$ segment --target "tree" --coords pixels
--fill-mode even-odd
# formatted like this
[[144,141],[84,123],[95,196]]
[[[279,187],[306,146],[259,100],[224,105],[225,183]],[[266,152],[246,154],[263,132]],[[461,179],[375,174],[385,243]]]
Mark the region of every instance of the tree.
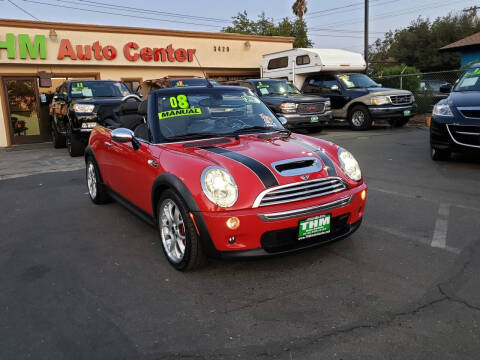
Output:
[[297,16],[299,20],[303,20],[303,16],[307,13],[307,1],[305,0],[296,0],[294,4],[292,5],[292,9],[293,13]]
[[232,25],[222,29],[223,32],[232,33],[248,34],[272,36],[288,36],[296,38],[293,45],[295,48],[302,47],[311,47],[312,43],[307,34],[307,27],[305,21],[299,18],[295,20],[290,20],[287,16],[277,23],[276,24],[272,18],[267,18],[264,12],[261,13],[256,21],[249,19],[247,12],[243,11],[232,17]]
[[398,29],[394,31],[390,31],[386,33],[384,39],[378,39],[370,48],[370,53],[369,62],[371,62],[373,70],[378,73],[386,66],[390,66],[394,64],[404,63],[409,66],[415,66],[424,72],[454,69],[458,69],[460,64],[460,54],[453,52],[439,52],[438,50],[442,47],[449,44],[480,31],[480,24],[476,23],[472,24],[470,17],[466,14],[454,15],[449,15],[432,21],[420,17],[411,22],[410,26],[404,29]]

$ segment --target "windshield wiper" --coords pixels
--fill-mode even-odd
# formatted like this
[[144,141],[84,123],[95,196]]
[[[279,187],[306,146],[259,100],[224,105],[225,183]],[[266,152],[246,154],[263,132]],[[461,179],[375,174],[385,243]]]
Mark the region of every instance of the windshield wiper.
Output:
[[238,129],[234,131],[233,130],[233,134],[238,134],[251,131],[254,130],[271,130],[276,131],[279,129],[273,129],[269,127],[261,126],[252,126],[250,127],[246,127]]
[[198,139],[203,138],[222,137],[226,137],[233,136],[229,134],[213,133],[208,133],[204,132],[206,133],[201,133],[187,134],[170,137],[165,137],[165,139],[169,141],[176,140],[180,141],[183,140]]

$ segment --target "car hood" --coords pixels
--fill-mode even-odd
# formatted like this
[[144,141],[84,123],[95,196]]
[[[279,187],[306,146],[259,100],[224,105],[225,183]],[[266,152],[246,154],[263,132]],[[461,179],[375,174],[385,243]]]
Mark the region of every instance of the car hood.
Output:
[[466,92],[451,92],[449,96],[446,100],[442,100],[445,102],[446,101],[447,103],[456,107],[471,106],[479,106],[479,100],[480,92],[468,91],[464,91]]
[[384,93],[388,95],[397,94],[411,94],[411,92],[406,90],[397,89],[389,88],[377,87],[379,88],[365,88],[365,92],[366,91],[370,93],[378,93],[379,95]]

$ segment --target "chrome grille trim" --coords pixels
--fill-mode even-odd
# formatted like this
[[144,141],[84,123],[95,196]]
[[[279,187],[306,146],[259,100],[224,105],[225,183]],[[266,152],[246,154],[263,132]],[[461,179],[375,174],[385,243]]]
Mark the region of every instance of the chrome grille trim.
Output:
[[342,191],[348,188],[348,187],[345,181],[339,177],[327,177],[324,178],[284,185],[279,186],[267,189],[260,193],[255,200],[252,207],[255,208],[263,206],[275,205],[303,200],[323,196]]
[[390,95],[389,97],[392,104],[397,105],[411,104],[413,102],[412,100],[412,96],[410,95]]
[[342,207],[347,205],[351,203],[353,196],[349,196],[335,201],[320,205],[311,207],[281,212],[264,214],[260,214],[258,215],[260,219],[267,222],[288,219],[308,215],[320,212]]
[[[323,113],[325,110],[325,103],[323,102],[318,102],[314,103],[301,103],[297,105],[297,112],[303,114],[312,114]],[[309,105],[310,106],[316,106],[317,110],[312,111],[308,110]]]
[[[449,128],[451,127],[449,126],[459,126],[457,127],[466,126],[472,126],[470,125],[450,124],[446,124],[446,127],[449,134],[451,138],[456,144],[464,146],[476,148],[480,148],[480,145],[469,144],[461,142],[456,139],[453,134],[458,133],[454,130]],[[461,132],[457,132],[461,134],[463,133]],[[470,134],[468,135],[472,135],[474,134]],[[480,135],[480,133],[477,134]]]

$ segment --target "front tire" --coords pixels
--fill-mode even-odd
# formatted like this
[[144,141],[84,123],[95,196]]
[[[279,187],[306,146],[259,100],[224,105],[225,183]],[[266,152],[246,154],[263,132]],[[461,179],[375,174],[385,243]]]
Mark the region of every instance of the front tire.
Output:
[[167,259],[174,268],[180,271],[188,271],[200,267],[205,264],[206,260],[201,244],[200,238],[196,231],[195,225],[188,215],[188,210],[183,200],[174,190],[167,190],[162,193],[157,205],[157,216],[159,233],[162,244],[162,248]]
[[102,204],[110,202],[110,197],[107,192],[101,180],[100,173],[98,167],[91,157],[89,157],[86,164],[86,176],[88,192],[91,199],[93,203],[98,204]]
[[360,105],[356,105],[350,110],[348,119],[351,127],[354,130],[367,130],[371,128],[372,124],[372,119],[369,111],[367,107]]
[[450,150],[446,149],[437,149],[433,147],[431,147],[431,159],[434,161],[446,161],[450,158],[451,154]]
[[69,153],[71,157],[75,157],[82,156],[84,153],[85,149],[85,145],[81,140],[79,135],[75,134],[73,134],[71,129],[71,125],[69,124],[68,126],[66,139],[66,143],[68,150]]

